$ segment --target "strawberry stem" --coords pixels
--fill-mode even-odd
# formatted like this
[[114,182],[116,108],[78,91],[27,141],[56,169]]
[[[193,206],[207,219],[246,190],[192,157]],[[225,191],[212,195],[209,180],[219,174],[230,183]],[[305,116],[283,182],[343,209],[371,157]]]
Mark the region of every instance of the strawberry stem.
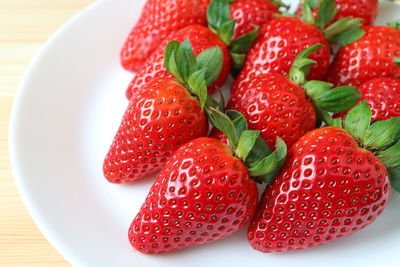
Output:
[[212,106],[216,106],[216,101],[207,96],[207,87],[217,79],[222,68],[223,56],[221,49],[218,46],[207,49],[199,54],[197,58],[195,56],[189,39],[186,39],[182,44],[176,41],[172,41],[167,44],[164,57],[164,62],[166,70],[176,78],[190,93],[198,98],[202,108],[204,108],[207,103]]
[[[334,44],[341,46],[344,46],[348,44],[357,40],[363,36],[365,32],[361,29],[360,18],[355,18],[347,17],[343,19],[337,21],[327,27],[326,26],[333,20],[339,10],[335,8],[335,0],[321,0],[320,2],[316,0],[302,0],[302,20],[307,23],[311,24],[317,27],[325,36],[329,43]],[[319,5],[317,13],[317,17],[315,19],[313,12],[319,3]]]
[[221,130],[227,137],[229,141],[229,145],[232,150],[234,155],[243,161],[253,179],[258,182],[270,183],[276,175],[283,164],[285,160],[287,152],[286,144],[278,137],[276,143],[276,151],[272,152],[263,139],[259,136],[260,132],[258,131],[247,130],[247,122],[241,113],[233,110],[228,110],[225,114],[213,108],[208,108],[207,111],[209,115],[211,123],[217,128]]
[[228,46],[230,54],[232,61],[232,65],[234,72],[241,69],[244,63],[245,57],[245,53],[250,49],[254,42],[258,34],[259,26],[254,25],[254,30],[237,38],[234,40],[232,40],[236,24],[236,20],[230,20],[230,3],[234,2],[234,0],[212,0],[208,8],[207,15],[209,28],[220,37],[221,40]]

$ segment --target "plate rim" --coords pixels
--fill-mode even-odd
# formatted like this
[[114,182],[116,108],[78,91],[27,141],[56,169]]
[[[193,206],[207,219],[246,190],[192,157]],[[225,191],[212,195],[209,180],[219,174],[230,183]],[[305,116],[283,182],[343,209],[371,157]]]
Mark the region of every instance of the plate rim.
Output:
[[[36,205],[32,204],[33,194],[26,185],[24,176],[21,173],[20,164],[18,160],[20,154],[16,151],[17,145],[16,140],[18,124],[18,120],[21,115],[21,103],[25,96],[25,92],[29,89],[28,85],[34,76],[34,72],[41,59],[46,53],[48,49],[57,38],[61,36],[78,20],[90,13],[104,3],[111,0],[98,0],[79,11],[71,17],[54,32],[42,45],[29,64],[25,71],[17,88],[16,93],[14,98],[10,115],[8,135],[8,147],[10,163],[12,172],[17,188],[19,194],[29,214],[41,233],[60,255],[68,262],[74,266],[79,266],[87,264],[82,257],[62,240],[57,235],[51,226],[49,226],[50,222],[40,215],[40,207]],[[392,2],[389,4],[397,4]]]
[[48,225],[49,223],[39,215],[39,207],[33,204],[31,200],[32,196],[29,190],[26,186],[20,170],[18,158],[18,152],[16,152],[16,141],[18,118],[20,117],[21,109],[21,103],[24,96],[24,92],[28,90],[28,85],[33,75],[34,70],[39,63],[41,59],[45,54],[48,48],[58,37],[63,35],[68,29],[72,25],[78,20],[94,10],[107,0],[97,0],[76,13],[60,26],[42,45],[31,61],[24,72],[17,88],[15,96],[13,101],[9,119],[8,142],[8,150],[10,163],[13,177],[20,197],[28,213],[37,227],[44,237],[57,252],[69,263],[74,266],[80,266],[83,264],[82,259],[70,250],[57,236]]

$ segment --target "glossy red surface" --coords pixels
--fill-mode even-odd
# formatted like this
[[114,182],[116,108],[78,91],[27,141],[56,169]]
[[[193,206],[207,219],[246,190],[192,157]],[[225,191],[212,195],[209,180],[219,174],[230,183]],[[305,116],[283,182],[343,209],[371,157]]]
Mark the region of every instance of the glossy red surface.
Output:
[[[362,94],[361,98],[359,102],[366,100],[370,108],[372,113],[371,120],[384,120],[389,119],[395,117],[400,117],[400,81],[392,78],[376,78],[362,84],[358,87]],[[347,112],[344,112],[335,114],[335,117],[344,117]]]
[[388,174],[384,165],[373,154],[366,150],[360,149],[354,139],[341,128],[325,127],[309,132],[304,136],[289,150],[287,159],[281,172],[272,184],[267,187],[248,230],[248,239],[253,248],[262,252],[277,252],[303,249],[330,242],[358,231],[370,224],[381,214],[387,204],[391,191]]
[[246,224],[253,215],[258,199],[257,185],[250,178],[246,168],[240,160],[234,157],[226,145],[214,139],[208,138],[198,138],[181,147],[168,161],[157,178],[139,212],[133,221],[129,229],[129,239],[133,247],[143,253],[162,253],[210,242],[223,238],[234,233]]
[[330,55],[329,46],[324,36],[315,26],[305,23],[298,19],[293,17],[281,17],[271,21],[260,30],[265,34],[261,35],[248,53],[244,66],[232,87],[232,92],[242,85],[241,84],[249,81],[262,73],[277,73],[287,76],[294,60],[297,55],[306,48],[315,44],[323,44],[322,48],[312,54],[309,58],[318,62],[311,69],[307,78],[310,80],[319,80],[323,78],[329,66]]
[[315,128],[316,118],[315,110],[312,105],[307,99],[303,89],[292,83],[282,75],[276,74],[261,74],[251,81],[242,83],[241,87],[234,91],[226,109],[234,109],[242,113],[246,119],[250,130],[257,130],[261,132],[261,136],[264,140],[271,148],[275,148],[276,137],[281,137],[289,147],[307,132]]
[[325,80],[332,83],[336,86],[345,85],[350,85],[357,86],[362,83],[377,77],[387,77],[400,78],[400,67],[393,62],[393,57],[400,57],[400,30],[385,26],[367,26],[362,28],[366,31],[364,36],[358,40],[340,49],[329,69],[326,75]]
[[[378,12],[378,0],[335,0],[335,6],[338,10],[337,14],[333,19],[328,25],[329,25],[339,20],[347,17],[356,18],[362,18],[361,25],[365,26],[373,24],[377,16]],[[301,3],[296,12],[296,14],[301,15]],[[315,18],[317,18],[318,5],[313,13]]]
[[111,182],[115,183],[130,182],[155,172],[161,169],[171,155],[182,145],[191,140],[208,134],[208,120],[204,112],[201,108],[199,101],[188,93],[185,88],[170,78],[161,78],[153,80],[151,83],[146,84],[145,89],[132,98],[129,104],[113,142],[105,159],[103,167],[105,177]]
[[208,48],[216,46],[220,47],[223,53],[223,66],[219,75],[216,81],[208,87],[208,92],[211,93],[215,92],[216,88],[223,85],[230,73],[231,65],[228,49],[224,43],[220,39],[217,35],[207,28],[199,25],[192,25],[175,32],[168,36],[146,62],[142,66],[138,71],[127,89],[126,95],[129,100],[135,92],[140,91],[143,85],[155,78],[164,77],[172,77],[165,68],[164,63],[164,56],[165,48],[168,42],[175,40],[179,42],[183,42],[188,38],[191,42],[192,46],[195,56],[196,56]]
[[207,25],[207,8],[210,0],[147,0],[141,14],[140,18],[131,31],[121,51],[121,63],[124,68],[131,71],[137,71],[142,65],[151,55],[168,35],[172,32],[183,28],[189,25]]
[[[253,25],[263,26],[264,25],[274,18],[274,14],[280,13],[279,9],[272,3],[267,0],[237,0],[230,4],[231,20],[236,19],[235,29],[234,33],[233,38],[234,39],[254,30]],[[260,36],[262,31],[259,31]]]

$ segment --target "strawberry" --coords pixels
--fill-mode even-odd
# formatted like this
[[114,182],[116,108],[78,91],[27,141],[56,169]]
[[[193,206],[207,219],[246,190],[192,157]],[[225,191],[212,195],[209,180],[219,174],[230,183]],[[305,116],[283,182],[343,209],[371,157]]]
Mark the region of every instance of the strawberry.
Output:
[[138,21],[131,31],[121,51],[121,65],[127,70],[134,71],[138,70],[147,59],[168,35],[172,32],[193,24],[202,25],[207,26],[207,6],[211,0],[167,0],[163,1],[153,0],[147,0]]
[[383,211],[389,199],[391,192],[389,173],[394,188],[400,189],[400,174],[397,168],[400,162],[399,152],[399,143],[400,118],[393,118],[389,120],[376,122],[370,126],[371,113],[365,101],[350,112],[344,120],[344,129],[330,126],[314,130],[306,134],[293,145],[288,152],[288,156],[283,168],[273,183],[267,187],[248,230],[248,239],[253,248],[262,252],[274,252],[304,249],[333,241],[356,232],[371,224]]
[[[335,0],[335,6],[338,11],[331,22],[333,23],[339,20],[347,17],[356,18],[360,18],[363,20],[360,22],[363,26],[372,25],[377,17],[378,11],[378,0],[365,0],[361,1],[357,0]],[[312,1],[309,1],[311,9],[313,10],[313,14],[316,19],[317,17],[317,13],[319,6],[320,1],[316,0]],[[302,11],[302,7],[301,2],[295,14],[301,15]]]
[[[317,123],[317,116],[326,121],[331,119],[328,112],[334,112],[334,110],[346,110],[356,104],[360,96],[359,91],[354,87],[340,87],[330,90],[331,85],[324,82],[314,81],[307,82],[303,79],[314,62],[306,57],[309,56],[322,46],[320,45],[313,45],[299,54],[294,61],[288,77],[278,74],[268,73],[260,74],[250,81],[242,83],[242,86],[233,92],[230,100],[227,105],[227,109],[233,109],[238,111],[243,114],[247,121],[250,129],[260,131],[262,137],[267,144],[272,148],[277,136],[281,138],[290,146],[296,142],[299,138],[309,131],[315,128]],[[222,135],[213,129],[212,136],[217,138]]]
[[[339,21],[328,27],[325,27],[333,17],[335,12],[333,0],[323,0],[318,11],[319,17],[315,20],[307,3],[305,4],[304,15],[302,19],[295,17],[280,17],[273,20],[268,23],[260,30],[264,34],[258,38],[253,46],[249,51],[242,70],[233,85],[231,91],[234,91],[244,83],[254,78],[261,73],[277,73],[286,76],[289,72],[290,67],[293,61],[302,50],[315,44],[322,44],[322,48],[310,57],[317,62],[309,71],[308,79],[322,80],[329,66],[330,58],[330,50],[328,42],[335,44],[344,45],[357,39],[362,33],[359,28],[359,23],[360,19],[346,19]],[[350,39],[346,33],[351,30],[356,33]]]
[[[142,85],[155,77],[171,77],[163,66],[164,58],[164,52],[166,44],[173,40],[181,42],[186,39],[190,40],[194,49],[195,55],[197,55],[209,47],[218,46],[222,49],[224,57],[223,62],[223,66],[219,76],[214,83],[209,86],[209,94],[215,92],[216,88],[222,86],[226,80],[231,70],[231,64],[235,68],[240,68],[244,60],[245,52],[249,49],[257,35],[258,28],[255,29],[250,23],[261,23],[269,19],[273,11],[270,11],[272,3],[263,0],[263,5],[260,4],[261,11],[257,9],[246,16],[241,15],[241,9],[245,6],[242,0],[237,0],[230,6],[228,0],[212,0],[208,10],[208,17],[209,29],[199,25],[191,25],[170,34],[138,71],[129,86],[126,92],[127,99],[130,99],[134,93],[138,91]],[[232,13],[233,20],[228,20]],[[261,12],[269,10],[265,14]]]
[[223,53],[223,65],[219,76],[213,84],[209,86],[209,93],[213,92],[226,81],[230,71],[230,67],[231,63],[227,47],[220,39],[217,34],[213,33],[210,29],[199,25],[191,25],[171,34],[145,62],[141,68],[140,68],[131,82],[126,92],[127,99],[131,99],[132,95],[138,91],[140,91],[142,86],[155,78],[166,77],[172,77],[172,75],[168,72],[164,66],[164,53],[166,45],[171,41],[176,40],[174,41],[182,42],[188,38],[191,42],[195,56],[198,56],[202,52],[208,48],[216,46],[220,47]]
[[369,26],[363,27],[365,34],[362,38],[340,49],[326,75],[325,80],[332,83],[337,86],[340,85],[350,85],[357,86],[376,77],[387,77],[400,78],[400,67],[396,65],[395,58],[400,56],[400,24],[396,22],[386,26]]
[[195,138],[207,135],[208,131],[208,120],[203,108],[206,102],[210,102],[207,97],[207,85],[211,84],[217,77],[222,65],[222,53],[219,47],[210,48],[201,53],[196,60],[189,39],[181,44],[175,41],[168,43],[165,54],[166,69],[176,78],[163,77],[155,79],[143,86],[142,90],[132,97],[113,142],[105,159],[103,167],[104,174],[108,181],[115,183],[130,182],[160,170],[170,156],[183,144]]
[[[287,8],[289,7],[278,1],[271,2],[267,0],[236,0],[231,3],[230,8],[231,20],[236,20],[235,28],[234,30],[233,39],[235,39],[250,32],[254,30],[254,25],[261,26],[267,23],[274,18],[275,15],[280,13],[278,7],[282,6]],[[261,34],[261,32],[258,33]]]
[[[400,117],[400,81],[392,78],[387,78],[383,77],[373,79],[362,84],[358,87],[361,93],[361,97],[360,101],[365,100],[368,104],[372,112],[372,121],[389,119],[395,117]],[[345,112],[335,114],[335,117],[344,117],[347,113],[347,111]]]
[[163,253],[211,242],[223,238],[236,232],[250,220],[256,208],[258,197],[257,184],[249,177],[253,175],[267,179],[272,178],[284,161],[286,153],[286,146],[281,140],[277,141],[277,151],[272,153],[258,137],[259,132],[246,130],[246,122],[241,115],[234,111],[230,112],[235,118],[234,122],[227,116],[215,110],[210,110],[210,117],[217,127],[226,130],[226,134],[234,145],[230,147],[219,141],[211,138],[198,138],[180,147],[167,162],[158,176],[140,210],[132,222],[128,232],[129,239],[133,247],[142,253],[151,254]]

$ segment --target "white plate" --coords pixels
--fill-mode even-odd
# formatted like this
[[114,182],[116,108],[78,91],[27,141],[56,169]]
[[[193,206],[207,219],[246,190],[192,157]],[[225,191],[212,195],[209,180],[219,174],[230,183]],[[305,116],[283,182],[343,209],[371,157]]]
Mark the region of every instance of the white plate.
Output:
[[[123,93],[133,75],[122,70],[119,63],[119,50],[134,21],[138,18],[144,0],[103,0],[95,3],[63,26],[44,46],[31,65],[18,91],[12,113],[10,131],[10,152],[14,175],[21,195],[31,215],[45,236],[68,261],[77,266],[185,266],[189,264],[193,266],[272,266],[276,263],[280,266],[318,266],[322,263],[326,266],[382,266],[397,265],[400,248],[400,197],[394,193],[389,205],[380,218],[367,229],[331,244],[299,252],[279,254],[262,254],[251,249],[247,242],[245,229],[224,240],[166,255],[156,256],[143,255],[131,249],[127,236],[128,228],[146,195],[154,177],[145,179],[132,185],[114,185],[107,182],[102,173],[102,162],[117,128],[127,103]],[[395,19],[400,13],[400,8],[392,3],[383,3],[378,23]]]

